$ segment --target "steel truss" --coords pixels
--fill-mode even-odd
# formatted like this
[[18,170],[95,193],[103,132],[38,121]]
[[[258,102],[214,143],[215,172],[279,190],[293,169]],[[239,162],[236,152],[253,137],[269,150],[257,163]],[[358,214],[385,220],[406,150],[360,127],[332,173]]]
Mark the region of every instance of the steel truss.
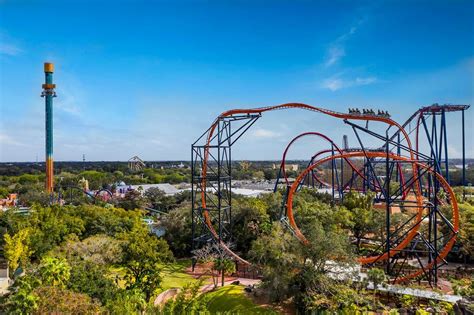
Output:
[[[417,154],[418,159],[401,163],[408,164],[412,162],[424,163],[430,165],[437,164],[435,159],[401,145],[398,135],[395,143],[389,135],[390,126],[386,131],[385,136],[377,133],[346,120],[345,123],[351,126],[365,156],[364,173],[374,180],[380,189],[376,191],[375,202],[385,204],[385,240],[373,251],[372,256],[382,247],[388,255],[385,264],[386,273],[395,281],[402,276],[403,267],[410,256],[415,256],[424,275],[431,285],[437,285],[437,277],[438,263],[430,264],[438,258],[438,225],[437,215],[439,202],[437,196],[439,189],[439,183],[435,176],[429,176],[428,180],[436,189],[428,189],[424,195],[428,198],[430,205],[423,205],[427,215],[414,223],[415,216],[413,216],[393,232],[391,222],[392,206],[405,207],[413,207],[412,203],[404,198],[407,192],[416,189],[422,190],[422,180],[428,172],[424,170],[418,170],[415,176],[414,171],[406,182],[392,193],[390,185],[393,177],[400,179],[403,175],[401,174],[403,167],[400,167],[401,162],[390,159],[389,152],[396,151],[398,155],[405,153]],[[387,157],[376,159],[368,157],[363,143],[359,134],[360,130],[385,142],[384,147]],[[428,217],[428,240],[420,232],[412,241],[411,246],[406,247],[392,255],[393,251],[407,235],[410,231],[424,222]],[[385,172],[384,178],[376,173],[377,166],[382,166]],[[419,255],[428,255],[428,264],[423,264]],[[369,181],[365,186],[368,191],[372,190]],[[411,222],[411,227],[403,232],[403,227],[408,226]],[[376,264],[382,254],[371,264]],[[421,238],[423,247],[418,246]],[[402,263],[397,266],[400,259],[404,259]]]
[[[236,115],[218,118],[216,125],[216,133],[210,128],[204,133],[192,144],[191,153],[192,193],[192,250],[199,248],[206,243],[213,242],[229,244],[232,240],[232,196],[231,192],[232,178],[232,166],[231,151],[232,145],[262,116],[259,114],[250,114],[246,115]],[[210,224],[217,229],[209,229]],[[203,167],[208,170],[203,174]],[[194,269],[196,261],[192,261]]]
[[[458,230],[458,221],[453,226],[452,219],[443,210],[444,206],[455,204],[453,211],[457,214],[457,204],[448,182],[449,178],[447,125],[445,114],[452,111],[462,111],[462,125],[463,181],[465,185],[465,165],[464,112],[470,106],[460,105],[434,105],[420,109],[398,130],[390,130],[397,124],[385,116],[381,118],[368,114],[353,113],[343,114],[299,103],[289,103],[265,108],[231,110],[220,115],[207,131],[201,135],[191,148],[192,191],[192,250],[196,249],[208,242],[216,242],[223,251],[246,264],[250,265],[227,246],[232,240],[232,203],[231,188],[232,180],[231,147],[261,116],[263,112],[280,109],[297,108],[318,112],[341,119],[352,128],[360,148],[340,150],[330,139],[330,148],[315,154],[292,186],[286,181],[287,189],[281,212],[281,221],[304,243],[305,238],[296,226],[291,210],[293,194],[303,186],[325,186],[331,188],[333,203],[342,202],[345,194],[352,190],[376,193],[374,202],[385,207],[385,229],[383,237],[371,255],[358,259],[363,264],[385,264],[386,271],[396,283],[415,278],[426,278],[432,286],[437,286],[438,267],[445,263],[446,250],[451,248]],[[392,227],[392,211],[394,207],[406,209],[416,209],[417,213],[396,228]],[[331,171],[330,184],[319,179],[315,167],[324,162],[329,163]],[[384,143],[379,149],[369,149],[364,145],[360,134],[368,135]],[[383,135],[368,128],[369,120],[387,123],[388,127]],[[419,130],[423,131],[429,145],[429,152],[419,152]],[[404,269],[409,258],[415,258],[420,268],[413,272]],[[281,178],[286,177],[283,160],[278,179],[275,185],[275,191]],[[416,130],[416,147],[409,145],[410,134]],[[357,167],[350,163],[352,157],[363,161],[362,165]],[[415,119],[417,124],[413,131],[410,126]],[[365,122],[365,126],[354,123],[353,120]],[[431,116],[431,127],[425,117]],[[410,173],[405,169],[407,165],[412,168]],[[438,130],[437,117],[441,119]],[[404,129],[410,127],[409,133]],[[422,261],[425,256],[428,262]],[[443,190],[446,195],[441,197]]]
[[[310,159],[307,169],[318,160],[318,155],[325,153],[331,157],[330,162],[326,162],[330,170],[330,183],[325,183],[315,175],[315,169],[311,169],[299,183],[299,189],[304,186],[315,188],[330,186],[333,203],[343,202],[345,193],[356,190],[366,193],[370,191],[375,193],[374,202],[385,204],[385,239],[369,256],[382,252],[370,265],[384,263],[378,259],[386,252],[389,258],[384,259],[386,272],[395,282],[403,275],[403,271],[409,257],[414,257],[417,261],[425,279],[433,286],[437,286],[438,276],[438,268],[447,262],[443,259],[442,264],[434,263],[439,257],[439,252],[456,233],[453,229],[453,225],[440,210],[440,201],[438,195],[440,191],[440,184],[436,176],[427,171],[432,169],[444,176],[449,184],[448,149],[446,111],[441,105],[435,111],[425,110],[419,119],[424,131],[429,147],[428,155],[402,144],[400,130],[390,135],[391,127],[387,128],[385,135],[370,130],[367,125],[363,126],[354,123],[346,119],[345,123],[351,126],[360,148],[344,149],[345,152],[363,151],[364,159],[363,165],[357,173],[353,168],[350,177],[344,181],[344,159],[335,157],[335,151],[341,151],[332,142],[329,148],[319,152]],[[416,214],[412,216],[398,228],[394,230],[391,225],[392,207],[408,209],[418,207],[414,202],[406,199],[407,194],[417,188],[421,189],[426,202],[423,206],[424,217],[415,221]],[[411,245],[390,255],[411,230],[425,222],[428,230],[424,233],[420,233],[412,240]],[[365,133],[385,143],[382,147],[374,150],[365,147],[361,137],[360,133]],[[430,166],[426,169],[418,170],[417,175],[412,174],[407,177],[403,172],[404,166],[411,165],[412,162],[423,163]],[[417,158],[407,161],[395,161],[388,156],[393,152],[399,155],[407,155],[412,154]],[[286,214],[286,199],[290,185],[287,185],[287,191],[283,204],[281,221],[285,223],[295,233],[294,229],[288,223],[288,218]],[[386,152],[385,158],[375,158],[368,156],[367,152]],[[284,162],[282,162],[275,186],[275,192],[284,172]],[[464,118],[462,125],[463,149],[462,155],[465,156],[464,135]],[[440,116],[441,123],[438,136],[436,116]],[[390,188],[392,182],[398,183],[398,188],[391,192]],[[429,127],[424,115],[433,117]],[[362,184],[362,189],[358,188],[356,184],[357,180]],[[427,262],[422,262],[421,256],[427,257]],[[463,159],[463,175],[465,171],[465,163]],[[443,223],[445,228],[440,228],[439,223]],[[417,130],[417,150],[419,135]],[[465,108],[462,109],[463,117]]]

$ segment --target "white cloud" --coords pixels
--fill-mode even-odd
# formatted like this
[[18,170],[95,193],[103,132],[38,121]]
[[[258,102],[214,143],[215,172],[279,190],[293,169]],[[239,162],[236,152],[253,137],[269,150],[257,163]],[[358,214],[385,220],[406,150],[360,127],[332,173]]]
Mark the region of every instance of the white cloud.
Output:
[[457,150],[459,149],[451,145],[448,145],[448,152],[449,158],[453,158],[458,157],[456,158],[462,157],[461,150]]
[[324,64],[325,67],[330,67],[334,65],[341,59],[346,55],[345,42],[350,39],[350,37],[356,33],[359,28],[366,20],[365,17],[358,20],[355,24],[350,27],[349,31],[346,32],[338,37],[338,38],[328,45],[328,47]]
[[325,66],[328,67],[332,66],[333,65],[338,62],[341,58],[345,56],[345,51],[344,47],[335,45],[329,48],[327,55],[328,55],[326,59]]
[[16,146],[24,146],[24,144],[16,140],[12,137],[6,134],[1,134],[0,132],[0,144],[1,142],[3,146],[4,145],[9,146],[9,145]]
[[56,90],[58,97],[54,101],[54,106],[57,110],[77,117],[81,116],[82,112],[81,109],[84,105],[87,99],[84,94],[84,89],[82,86],[82,82],[73,74],[67,72],[63,74],[63,79]]
[[0,43],[0,54],[8,55],[11,56],[15,56],[23,52],[23,50],[16,46],[11,44],[4,43]]
[[150,143],[152,143],[153,145],[162,146],[164,145],[162,141],[158,139],[152,139],[151,138]]
[[56,100],[55,105],[56,108],[70,114],[75,115],[80,115],[80,109],[78,105],[77,104],[78,102],[76,96],[72,93],[71,93],[67,90],[63,90],[59,93],[61,97]]
[[357,77],[355,80],[353,85],[368,85],[377,82],[377,78],[375,77],[369,77],[363,78]]
[[346,80],[339,78],[333,78],[335,77],[324,80],[321,85],[322,89],[327,89],[332,91],[336,91],[345,88],[353,87],[358,86],[363,86],[372,84],[377,82],[378,81],[376,77],[358,77],[352,80]]
[[322,86],[323,88],[328,89],[332,91],[336,91],[344,87],[344,82],[340,79],[327,79],[323,81]]
[[258,138],[275,138],[279,136],[280,136],[280,134],[266,129],[258,128],[253,131],[253,137]]

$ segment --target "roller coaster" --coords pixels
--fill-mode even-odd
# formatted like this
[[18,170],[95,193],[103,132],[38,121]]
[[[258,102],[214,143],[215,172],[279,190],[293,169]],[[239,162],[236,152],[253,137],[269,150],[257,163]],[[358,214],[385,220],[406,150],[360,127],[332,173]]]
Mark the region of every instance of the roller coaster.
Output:
[[[57,200],[50,200],[51,204],[57,203],[62,204],[73,204],[78,201],[81,197],[85,196],[92,203],[96,203],[101,202],[110,203],[113,198],[113,193],[109,189],[103,188],[98,190],[94,192],[87,190],[82,187],[75,185],[66,185],[62,186],[58,185],[56,189],[58,192],[57,196]],[[55,198],[53,194],[51,194],[51,198]]]
[[[340,119],[353,130],[359,146],[355,148],[339,148],[332,139],[319,132],[308,132],[295,136],[284,150],[279,173],[275,186],[276,191],[282,178],[285,191],[281,219],[298,239],[305,244],[309,242],[297,224],[298,217],[293,204],[295,196],[303,186],[330,188],[334,204],[343,202],[345,193],[353,192],[374,194],[374,206],[385,211],[385,225],[384,238],[377,241],[372,253],[358,258],[359,264],[371,266],[383,263],[393,284],[424,278],[432,285],[437,285],[439,267],[446,263],[446,258],[455,242],[459,227],[459,217],[457,201],[450,184],[448,157],[448,146],[446,114],[461,111],[462,119],[462,184],[465,185],[465,137],[464,114],[470,105],[433,105],[420,108],[402,125],[391,119],[387,112],[381,111],[350,109],[348,114],[300,103],[290,103],[281,105],[249,109],[233,109],[220,114],[212,124],[191,146],[192,194],[192,249],[197,248],[208,242],[216,242],[221,250],[234,258],[237,263],[248,266],[252,264],[242,258],[227,245],[232,236],[232,164],[231,147],[266,112],[279,110],[298,109],[307,110]],[[306,167],[293,182],[289,181],[285,169],[285,164],[288,151],[295,142],[309,136],[324,140],[330,147],[314,154]],[[391,225],[391,216],[397,209],[405,212],[410,217],[396,226]],[[374,150],[365,146],[362,135],[380,143]],[[406,268],[409,257],[418,262],[418,267]],[[323,166],[330,170],[330,176],[322,176],[324,172],[317,169]],[[374,128],[369,128],[369,121],[371,125],[383,126],[385,132],[379,132]]]

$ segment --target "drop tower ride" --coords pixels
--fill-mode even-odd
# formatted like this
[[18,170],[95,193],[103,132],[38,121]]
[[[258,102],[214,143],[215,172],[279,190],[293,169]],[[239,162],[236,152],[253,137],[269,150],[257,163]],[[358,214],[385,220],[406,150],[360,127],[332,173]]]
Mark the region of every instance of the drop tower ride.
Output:
[[53,80],[54,64],[47,62],[44,63],[45,82],[42,86],[43,90],[41,96],[45,98],[45,122],[46,142],[45,148],[46,154],[45,158],[46,166],[46,181],[45,186],[46,190],[49,194],[53,193],[54,187],[54,183],[53,179],[54,175],[53,166],[53,98],[56,97],[55,87],[57,87],[53,84]]

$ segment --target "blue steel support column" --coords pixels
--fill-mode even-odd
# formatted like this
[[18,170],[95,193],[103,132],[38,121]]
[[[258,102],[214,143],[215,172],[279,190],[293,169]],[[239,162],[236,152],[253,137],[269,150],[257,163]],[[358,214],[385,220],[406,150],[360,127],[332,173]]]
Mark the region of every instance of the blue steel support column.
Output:
[[[400,142],[401,142],[400,136],[400,132],[397,132],[397,155],[400,156],[401,154]],[[397,164],[396,177],[396,182],[400,182],[401,178],[401,173],[400,175],[401,167],[399,170],[398,166],[398,162]]]
[[[390,237],[390,227],[391,205],[390,182],[390,175],[391,177],[390,168],[390,163],[389,156],[390,152],[389,147],[389,127],[386,131],[386,142],[385,147],[386,151],[385,164],[385,185],[386,193],[385,191],[386,213],[386,244],[387,260],[386,271],[389,276],[390,273],[390,252],[391,248]],[[382,188],[383,190],[383,186],[379,186]]]
[[340,198],[343,203],[344,199],[344,159],[341,159],[341,185],[342,185],[340,189]]
[[[331,161],[331,174],[332,180],[331,184],[332,188],[332,201],[334,204],[335,200],[335,191],[334,187],[335,183],[335,172],[334,174],[335,166],[335,162],[333,158]],[[334,146],[332,146],[332,157],[334,157]]]
[[464,200],[465,198],[465,188],[466,184],[465,177],[466,170],[465,148],[465,120],[464,111],[465,111],[463,108],[462,113],[462,163],[463,167],[462,171],[462,175],[463,195]]
[[51,63],[44,63],[45,80],[45,84],[42,85],[43,88],[42,97],[45,97],[45,118],[46,146],[45,150],[46,155],[45,159],[46,163],[46,188],[47,192],[51,194],[53,191],[54,183],[53,178],[54,174],[53,161],[53,99],[56,95],[55,90],[55,84],[53,84],[53,79],[54,65]]
[[434,113],[432,116],[432,137],[431,137],[433,148],[434,146],[434,157],[438,162],[438,163],[440,166],[440,172],[442,175],[441,170],[441,159],[440,155],[438,151],[438,144],[437,125],[436,116]]
[[445,162],[446,174],[445,172],[447,182],[450,184],[449,168],[448,149],[447,129],[446,122],[445,114],[445,110],[443,108],[442,113],[442,130],[444,134],[444,148]]
[[[195,208],[194,210],[195,204],[195,175],[195,171],[194,162],[195,164],[194,156],[195,152],[194,151],[195,149],[193,144],[191,147],[191,185],[191,199],[192,204],[191,208],[192,228],[191,250],[191,252],[193,252],[195,248],[194,249],[195,241],[195,227],[194,220],[195,220],[194,216]],[[195,257],[193,257],[192,260],[192,271],[194,272],[195,267],[196,263],[197,262]]]
[[435,150],[433,146],[433,140],[428,130],[424,116],[421,116],[422,120],[422,122],[430,147],[431,153],[431,157],[433,160],[435,164],[435,170],[439,173],[441,174],[441,167],[439,162],[437,158],[436,160],[436,155]]

